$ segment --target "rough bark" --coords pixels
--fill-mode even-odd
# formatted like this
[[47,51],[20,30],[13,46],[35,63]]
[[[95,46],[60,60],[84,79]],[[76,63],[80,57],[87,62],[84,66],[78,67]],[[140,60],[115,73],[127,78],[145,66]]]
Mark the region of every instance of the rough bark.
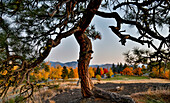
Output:
[[94,17],[95,13],[98,9],[100,5],[102,0],[91,0],[87,8],[87,10],[84,14],[79,25],[79,27],[81,30],[74,33],[74,35],[76,39],[80,46],[80,51],[78,63],[78,69],[79,77],[81,80],[81,89],[82,95],[84,98],[88,98],[93,96],[98,97],[99,97],[112,100],[114,102],[121,103],[119,102],[126,103],[134,103],[133,99],[127,96],[122,96],[118,94],[109,92],[106,91],[98,88],[94,86],[90,78],[88,70],[89,62],[90,64],[91,54],[93,53],[92,49],[92,45],[90,40],[84,33],[84,32],[91,22],[92,18]]
[[80,54],[79,58],[78,63],[79,76],[81,80],[81,88],[83,97],[89,97],[93,96],[92,88],[94,87],[89,75],[88,70],[89,63],[91,58],[92,48],[91,42],[89,38],[84,34],[84,32],[91,22],[95,14],[96,10],[98,10],[99,7],[102,1],[103,0],[91,0],[88,6],[87,7],[86,11],[84,13],[82,18],[79,23],[79,27],[81,30],[75,33],[74,32],[75,36],[75,37],[80,46]]
[[92,49],[92,45],[90,39],[84,34],[80,35],[82,34],[78,34],[82,32],[78,32],[76,33],[75,34],[76,40],[77,40],[80,46],[80,51],[78,63],[78,69],[79,77],[81,80],[81,89],[83,97],[89,97],[93,96],[93,94],[92,90],[94,86],[91,80],[89,75],[88,68],[91,57]]
[[78,42],[80,46],[80,53],[78,62],[78,66],[79,76],[81,80],[81,91],[84,98],[88,98],[94,96],[94,97],[98,97],[108,99],[114,102],[121,103],[134,103],[134,101],[130,96],[120,95],[119,94],[107,91],[104,90],[99,88],[95,87],[92,82],[89,75],[88,68],[91,57],[92,51],[93,53],[92,49],[92,45],[90,39],[84,34],[79,34],[82,32],[77,32],[76,34],[75,32],[75,37]]

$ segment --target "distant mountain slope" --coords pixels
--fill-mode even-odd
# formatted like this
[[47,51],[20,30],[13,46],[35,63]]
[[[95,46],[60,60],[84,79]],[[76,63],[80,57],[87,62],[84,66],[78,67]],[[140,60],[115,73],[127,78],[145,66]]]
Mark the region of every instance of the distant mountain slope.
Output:
[[54,66],[61,65],[63,67],[64,66],[76,68],[78,64],[76,61],[63,63],[59,62],[56,62],[50,61],[51,66],[56,67]]
[[[50,61],[51,66],[55,67],[57,65],[61,65],[63,67],[64,66],[76,68],[78,66],[78,62],[75,61],[63,63],[59,62],[56,62]],[[89,65],[89,67],[94,67],[92,68],[96,67],[97,69],[98,66],[103,68],[107,68],[108,69],[112,67],[112,64],[103,64],[101,65]]]

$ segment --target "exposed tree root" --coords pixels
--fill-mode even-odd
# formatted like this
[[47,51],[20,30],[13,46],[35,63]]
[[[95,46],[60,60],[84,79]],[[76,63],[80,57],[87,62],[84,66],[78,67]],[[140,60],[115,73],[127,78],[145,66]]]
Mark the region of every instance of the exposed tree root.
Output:
[[103,89],[97,87],[93,87],[93,90],[92,90],[94,94],[95,97],[98,97],[111,100],[112,102],[121,103],[135,103],[135,102],[131,97],[126,95],[122,95],[115,93],[103,90]]

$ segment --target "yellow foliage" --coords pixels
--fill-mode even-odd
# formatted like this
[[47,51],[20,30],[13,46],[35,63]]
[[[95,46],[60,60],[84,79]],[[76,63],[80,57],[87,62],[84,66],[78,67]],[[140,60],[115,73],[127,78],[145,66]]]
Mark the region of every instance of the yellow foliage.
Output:
[[14,66],[13,69],[14,70],[18,69],[19,67],[18,66]]
[[8,71],[6,70],[2,71],[1,70],[0,74],[5,75],[6,75]]
[[[45,69],[42,69],[37,72],[37,73],[33,71],[33,72],[30,73],[30,75],[35,77],[36,80],[40,80],[41,81],[43,79],[47,80],[48,79],[57,79],[55,80],[62,78],[61,76],[62,74],[63,67],[62,67],[59,65],[58,64],[55,68],[51,66],[50,66],[48,62],[46,62],[46,66],[47,64],[49,68],[49,71],[45,71]],[[74,74],[74,78],[78,78],[79,77],[78,74],[78,68],[74,69],[73,68]],[[70,67],[67,68],[68,72],[70,72]]]
[[71,66],[70,68],[67,67],[68,74],[69,74],[71,70],[70,71]]
[[59,79],[63,77],[61,77],[63,68],[60,66],[59,65],[56,69],[56,73],[55,71],[56,75],[56,79]]
[[153,67],[152,72],[153,73],[155,77],[162,77],[163,75],[163,67],[162,69],[161,67],[159,71],[159,66],[155,67]]
[[110,78],[114,73],[113,74],[111,67],[109,71],[107,74],[108,77]]
[[76,67],[74,70],[74,78],[79,78],[78,72],[78,68]]
[[95,75],[94,71],[92,67],[88,67],[90,68],[88,70],[91,78],[95,76]]
[[101,76],[100,75],[96,75],[97,80],[100,81],[101,80]]

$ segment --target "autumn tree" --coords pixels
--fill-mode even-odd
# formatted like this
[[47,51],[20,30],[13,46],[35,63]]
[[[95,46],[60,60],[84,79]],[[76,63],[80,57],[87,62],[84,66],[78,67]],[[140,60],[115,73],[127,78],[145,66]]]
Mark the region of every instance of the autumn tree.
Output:
[[63,66],[62,75],[61,76],[64,82],[64,79],[68,78],[68,71],[66,67],[67,66]]
[[111,67],[110,69],[106,74],[108,78],[112,78],[111,77],[114,73],[113,74]]
[[147,73],[147,69],[145,65],[142,65],[142,71],[143,73]]
[[108,69],[104,68],[104,74],[108,73]]
[[74,72],[72,68],[70,68],[70,71],[68,75],[68,78],[74,78]]
[[[132,50],[125,53],[124,52],[125,59],[127,63],[132,64],[135,66],[137,66],[137,64],[142,63],[142,64],[146,64],[148,65],[147,68],[148,71],[152,71],[152,68],[155,67],[160,67],[157,69],[162,69],[160,68],[165,67],[164,70],[164,74],[165,72],[165,68],[167,67],[166,63],[167,65],[169,61],[170,60],[161,58],[157,55],[153,56],[151,56],[155,54],[155,52],[152,52],[148,50],[140,49],[136,47],[132,49]],[[138,67],[133,67],[136,68]],[[145,70],[144,68],[143,70]]]
[[74,70],[74,78],[79,78],[78,74],[78,70],[77,66]]
[[102,67],[100,67],[100,75],[103,76],[104,75],[104,71]]
[[[61,78],[63,67],[61,65],[57,65],[55,68],[57,72],[54,73],[56,73],[55,76],[56,74],[56,79],[61,79],[62,77]],[[51,71],[51,73],[52,73],[52,72]]]
[[136,68],[133,70],[133,74],[140,76],[143,74],[142,69],[143,68],[138,68],[140,67]]
[[[56,47],[60,44],[62,39],[74,35],[80,47],[80,53],[78,61],[78,73],[81,80],[81,88],[83,97],[89,97],[93,96],[97,97],[101,97],[112,100],[114,102],[127,102],[131,103],[135,102],[128,96],[123,96],[116,93],[109,93],[105,91],[94,86],[90,78],[88,71],[88,67],[91,59],[92,59],[91,54],[93,53],[91,40],[89,38],[95,39],[99,38],[101,40],[100,33],[95,30],[94,26],[89,26],[95,14],[104,18],[108,18],[115,19],[116,25],[112,25],[109,27],[120,39],[121,44],[125,46],[126,40],[130,40],[134,41],[143,45],[146,44],[150,47],[152,47],[156,50],[153,56],[158,55],[158,60],[169,60],[169,51],[170,35],[168,34],[163,36],[164,33],[159,33],[158,27],[167,27],[169,24],[169,5],[170,1],[166,0],[130,0],[126,1],[120,0],[101,0],[46,0],[11,0],[7,1],[5,0],[1,0],[0,3],[1,4],[0,9],[0,41],[0,72],[5,70],[8,72],[1,79],[2,81],[0,85],[1,89],[0,97],[4,96],[8,90],[10,86],[21,87],[18,85],[22,84],[28,88],[26,91],[30,93],[26,98],[30,97],[33,92],[33,86],[29,79],[29,73],[45,59],[50,53],[52,48]],[[139,33],[139,37],[131,35],[124,30],[123,26],[121,26],[125,24],[132,25],[136,28]],[[155,39],[159,41],[159,46],[154,45],[154,41]],[[122,12],[121,17],[116,10],[120,8]],[[19,68],[13,71],[12,68],[17,65]],[[109,11],[101,11],[103,7]],[[21,91],[23,94],[25,91]]]
[[101,79],[101,75],[97,74],[96,77],[99,82]]
[[89,67],[88,71],[89,69],[89,73],[91,78],[95,76],[95,73],[93,68],[91,67]]
[[133,75],[133,68],[131,67],[126,67],[122,72],[123,75],[129,75],[129,76]]

